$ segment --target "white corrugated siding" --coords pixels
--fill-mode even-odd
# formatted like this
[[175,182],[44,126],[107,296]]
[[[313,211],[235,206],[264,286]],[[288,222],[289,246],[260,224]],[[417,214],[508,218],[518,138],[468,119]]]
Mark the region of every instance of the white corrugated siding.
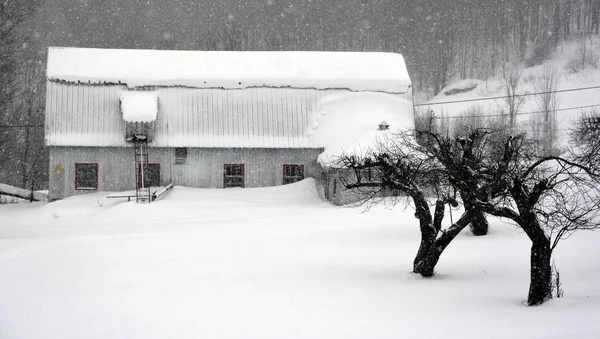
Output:
[[51,146],[63,145],[84,146],[125,146],[125,129],[126,125],[119,110],[119,94],[124,87],[118,86],[103,86],[77,85],[54,82],[48,82],[47,87],[46,118],[46,145]]
[[[153,147],[226,147],[281,148],[304,148],[319,147],[311,142],[307,135],[315,120],[315,107],[322,97],[342,92],[337,90],[324,90],[281,88],[251,88],[240,90],[206,89],[175,87],[153,88],[159,95],[159,113],[156,121]],[[120,91],[127,90],[126,86],[109,85],[72,84],[49,81],[47,87],[46,142],[47,146],[126,146],[125,136],[126,124],[122,117],[119,106]],[[403,97],[410,99],[410,92]]]

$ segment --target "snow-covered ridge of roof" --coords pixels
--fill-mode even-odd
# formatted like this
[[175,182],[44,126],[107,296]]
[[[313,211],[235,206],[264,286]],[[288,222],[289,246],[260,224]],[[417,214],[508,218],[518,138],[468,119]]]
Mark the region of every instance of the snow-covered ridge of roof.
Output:
[[51,80],[61,80],[70,82],[103,83],[123,83],[130,87],[149,86],[185,86],[201,88],[215,88],[238,89],[253,87],[282,87],[328,89],[348,89],[354,91],[374,91],[394,93],[404,93],[409,90],[411,83],[403,56],[395,53],[363,52],[253,52],[137,50],[49,47],[47,77]]
[[150,91],[123,91],[120,95],[120,102],[123,119],[127,122],[151,122],[156,120],[158,109],[158,96],[156,92]]

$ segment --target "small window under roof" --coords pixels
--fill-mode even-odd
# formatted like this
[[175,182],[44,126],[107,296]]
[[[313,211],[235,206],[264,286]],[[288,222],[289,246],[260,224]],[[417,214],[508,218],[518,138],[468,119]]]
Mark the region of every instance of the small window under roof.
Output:
[[152,122],[156,120],[158,109],[158,96],[156,92],[150,91],[123,91],[120,96],[121,108],[123,115],[123,119],[127,122]]
[[188,153],[188,149],[186,148],[175,148],[175,164],[178,165],[182,165],[186,164],[186,161]]

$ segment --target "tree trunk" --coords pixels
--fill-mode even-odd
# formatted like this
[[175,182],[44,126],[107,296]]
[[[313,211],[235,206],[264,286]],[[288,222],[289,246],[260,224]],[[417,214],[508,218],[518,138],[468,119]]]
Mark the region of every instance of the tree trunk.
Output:
[[465,210],[471,210],[472,216],[472,220],[470,224],[470,229],[472,233],[476,236],[480,236],[487,235],[489,227],[489,224],[485,215],[482,211],[476,208],[474,204],[470,202],[470,195],[461,193],[462,198],[463,196],[463,202],[465,206]]
[[435,265],[441,253],[437,254],[437,258],[433,261],[432,254],[434,257],[435,247],[434,249],[436,235],[432,232],[421,232],[421,242],[416,256],[413,263],[413,272],[421,275],[424,277],[429,277],[433,276],[434,272]]
[[424,277],[432,277],[435,273],[435,268],[442,253],[456,236],[471,222],[472,212],[465,212],[458,221],[449,228],[441,233],[440,237],[434,240],[434,242],[428,247],[428,251],[421,254],[420,262],[415,261],[414,273],[418,273]]
[[576,24],[577,22],[576,28],[579,33],[581,30],[581,14],[582,10],[581,7],[581,3],[578,3],[577,10],[577,15]]
[[527,8],[528,4],[525,1],[521,0],[519,3],[520,10],[518,16],[519,38],[519,56],[521,63],[525,59],[527,47],[527,32],[528,34],[527,25],[528,24],[527,19],[528,10]]
[[426,256],[431,252],[434,245],[437,234],[437,232],[433,226],[433,221],[429,207],[429,206],[425,198],[422,194],[414,194],[412,198],[415,204],[415,217],[419,219],[421,238],[421,242],[413,263],[413,272],[421,274],[421,270],[425,269],[423,266]]
[[560,6],[558,2],[557,2],[555,6],[554,12],[553,21],[552,35],[551,40],[553,47],[556,47],[558,45],[561,28],[560,10]]
[[521,221],[520,225],[532,242],[530,261],[530,285],[527,302],[529,306],[533,306],[538,305],[552,298],[551,289],[551,281],[552,277],[551,266],[551,256],[552,252],[550,239],[546,235],[538,220],[537,216],[529,211],[523,199],[516,198],[517,203],[520,207],[521,215]]
[[551,266],[551,255],[550,240],[545,237],[542,239],[536,239],[533,243],[531,249],[531,261],[530,284],[528,299],[528,305],[533,306],[541,304],[552,297],[551,292],[551,281],[552,277]]
[[565,8],[564,13],[565,13],[563,21],[564,32],[563,32],[565,40],[569,38],[571,34],[572,16],[572,0],[567,0],[565,4]]
[[470,225],[470,229],[475,236],[480,236],[487,235],[489,227],[489,224],[486,217],[483,212],[479,211],[474,211],[474,214],[473,219]]

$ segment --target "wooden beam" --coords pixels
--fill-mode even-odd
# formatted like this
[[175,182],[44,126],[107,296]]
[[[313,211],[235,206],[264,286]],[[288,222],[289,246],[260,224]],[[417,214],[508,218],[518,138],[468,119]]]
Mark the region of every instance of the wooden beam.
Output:
[[5,184],[0,184],[0,195],[4,195],[23,199],[33,201],[43,201],[47,200],[48,195],[44,193],[23,189]]

